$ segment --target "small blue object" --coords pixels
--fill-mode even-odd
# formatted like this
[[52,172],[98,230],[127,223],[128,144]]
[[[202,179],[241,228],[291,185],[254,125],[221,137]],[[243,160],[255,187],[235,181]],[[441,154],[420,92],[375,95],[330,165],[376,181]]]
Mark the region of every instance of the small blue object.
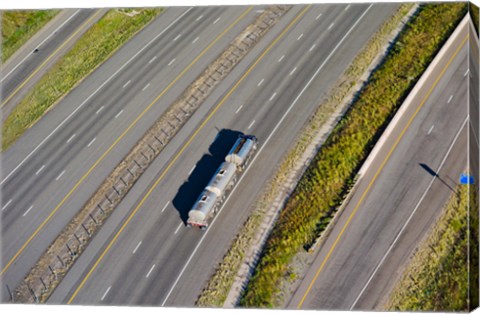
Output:
[[465,184],[463,185],[470,184],[474,184],[474,177],[467,174],[461,174],[460,177],[460,184]]

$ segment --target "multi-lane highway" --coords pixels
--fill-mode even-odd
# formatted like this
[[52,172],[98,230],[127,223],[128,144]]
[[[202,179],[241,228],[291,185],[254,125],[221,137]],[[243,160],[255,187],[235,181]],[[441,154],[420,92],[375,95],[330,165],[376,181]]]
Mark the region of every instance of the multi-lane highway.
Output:
[[0,104],[3,119],[5,119],[18,102],[26,95],[28,91],[48,70],[53,65],[59,60],[92,25],[100,19],[107,10],[75,9],[64,9],[56,17],[38,32],[28,41],[13,55],[2,66],[0,70],[2,74],[0,81],[2,88],[2,98]]
[[[56,303],[95,304],[99,303],[180,306],[193,305],[199,293],[238,230],[249,214],[249,207],[304,124],[333,84],[366,42],[382,23],[388,19],[399,5],[336,4],[334,5],[294,6],[289,12],[228,76],[163,151],[120,204],[55,291],[49,302]],[[183,219],[191,206],[234,140],[237,132],[253,134],[259,138],[259,150],[254,160],[207,231],[185,228]]]
[[235,36],[254,20],[263,7],[238,7],[227,7],[169,8],[93,73],[35,125],[7,151],[2,153],[2,203],[1,207],[2,223],[2,300],[10,300],[8,289],[12,290],[25,275],[41,254],[88,199],[112,170],[151,125],[211,61],[215,59]]
[[325,241],[318,251],[314,262],[289,302],[289,307],[305,309],[370,310],[379,309],[400,274],[412,251],[428,231],[438,217],[444,204],[458,184],[460,174],[467,169],[468,95],[469,68],[468,55],[468,23],[451,42],[445,47],[446,51],[414,95],[411,102],[390,129],[385,141],[363,174],[352,197]]

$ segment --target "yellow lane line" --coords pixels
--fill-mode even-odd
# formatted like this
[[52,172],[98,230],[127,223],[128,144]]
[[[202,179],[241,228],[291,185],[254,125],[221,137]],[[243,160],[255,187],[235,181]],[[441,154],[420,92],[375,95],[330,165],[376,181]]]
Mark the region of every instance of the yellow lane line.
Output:
[[101,156],[85,174],[80,179],[61,201],[35,231],[27,240],[20,249],[6,265],[3,269],[0,275],[4,274],[5,272],[18,257],[53,216],[81,184],[107,155],[117,144],[137,123],[158,100],[200,59],[208,50],[250,11],[254,8],[250,6],[238,19],[226,29],[187,66],[149,105],[127,128]]
[[371,188],[397,146],[416,116],[427,100],[453,60],[459,52],[469,37],[468,34],[463,40],[445,66],[435,81],[410,119],[400,134],[375,174],[352,212],[334,242],[320,266],[302,298],[296,309],[300,309],[318,277],[322,271],[346,229],[362,203]]
[[103,252],[77,288],[67,303],[68,305],[72,302],[91,275],[98,266],[123,231],[140,208],[153,191],[162,180],[166,174],[186,149],[212,117],[231,95],[238,87],[241,83],[257,65],[271,49],[288,31],[306,12],[311,6],[310,4],[304,8],[286,28],[278,36],[266,49],[249,68],[244,74],[222,99],[197,129],[171,161],[152,186],[144,196],[115,235]]
[[70,36],[46,59],[45,60],[42,64],[25,79],[14,91],[10,96],[6,98],[6,99],[0,106],[0,108],[3,108],[7,102],[19,92],[21,88],[23,88],[33,76],[37,74],[49,61],[52,58],[68,43],[91,21],[99,14],[101,13],[101,10],[99,10],[94,14],[87,20]]

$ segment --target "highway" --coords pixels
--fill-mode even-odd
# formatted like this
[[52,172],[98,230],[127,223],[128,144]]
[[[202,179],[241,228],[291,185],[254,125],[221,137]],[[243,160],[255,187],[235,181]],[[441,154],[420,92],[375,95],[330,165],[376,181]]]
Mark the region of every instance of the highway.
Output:
[[468,55],[468,28],[464,27],[437,64],[413,97],[409,106],[405,108],[398,121],[393,124],[383,144],[364,171],[352,196],[323,244],[317,250],[314,262],[297,288],[289,303],[289,308],[335,310],[381,310],[384,302],[412,252],[434,223],[458,182],[460,174],[467,169],[468,95],[469,68]]
[[[398,5],[336,4],[332,5],[295,6],[249,54],[219,86],[152,164],[120,204],[49,299],[49,303],[96,304],[126,304],[172,306],[191,306],[228,247],[232,239],[250,213],[249,208],[302,127],[335,81],[346,68],[359,50],[384,21],[394,12]],[[191,206],[235,140],[238,132],[253,134],[259,138],[259,152],[206,232],[185,227],[184,220]]]
[[2,96],[0,107],[2,110],[3,121],[13,109],[27,93],[43,76],[76,42],[86,31],[102,17],[107,10],[77,9],[65,9],[60,12],[28,41],[0,67],[1,76]]
[[263,7],[251,8],[238,7],[189,8],[181,7],[169,8],[125,45],[70,93],[52,110],[30,129],[9,149],[1,154],[2,162],[2,282],[2,299],[10,299],[8,290],[17,285],[41,254],[89,198],[101,183],[153,123],[197,76],[216,58],[237,34],[253,21]]

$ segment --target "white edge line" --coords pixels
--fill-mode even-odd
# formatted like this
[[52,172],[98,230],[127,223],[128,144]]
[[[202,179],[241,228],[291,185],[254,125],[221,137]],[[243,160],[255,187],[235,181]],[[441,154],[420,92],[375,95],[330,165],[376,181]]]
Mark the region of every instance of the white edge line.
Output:
[[[59,26],[41,42],[33,49],[37,49],[41,46],[52,36],[78,13],[81,9],[79,9],[76,11],[66,20]],[[30,56],[32,55],[32,52],[29,52],[17,65],[0,80],[0,82],[2,82],[13,72]]]
[[18,168],[22,166],[28,158],[30,158],[50,137],[59,129],[80,109],[101,89],[122,70],[134,59],[148,47],[152,43],[159,37],[162,35],[192,9],[192,6],[182,14],[165,28],[157,35],[151,40],[134,55],[125,63],[113,74],[104,82],[89,96],[73,111],[43,140],[12,170],[0,183],[1,186],[5,181],[9,179],[12,174],[18,170]]
[[[438,176],[434,176],[415,207],[390,246],[370,276],[367,282],[362,289],[350,308],[350,312],[354,308],[375,275],[395,245],[398,240],[401,236],[411,220],[425,197],[433,184],[435,180]],[[436,173],[438,174],[441,170],[451,151],[469,118],[468,114],[464,122],[463,122],[447,152],[442,161]]]
[[107,295],[111,288],[111,286],[109,286],[106,290],[101,299],[101,301],[103,301]]
[[33,207],[33,205],[31,205],[24,213],[22,216],[25,217]]
[[146,276],[146,278],[148,278],[154,269],[156,265],[154,263],[153,265],[150,269]]
[[373,5],[375,3],[371,3],[369,7],[364,12],[355,23],[338,43],[317,70],[297,96],[284,114],[253,158],[249,166],[245,170],[242,175],[217,213],[214,217],[211,223],[199,241],[174,282],[161,305],[163,307],[172,293],[186,269],[206,237],[212,226],[220,215],[225,206],[232,195],[250,169],[266,145],[270,140],[290,112],[295,106],[298,101],[305,91],[316,77],[321,70],[343,42],[363,18]]
[[163,213],[168,206],[170,202],[169,200],[165,205],[161,211]]

